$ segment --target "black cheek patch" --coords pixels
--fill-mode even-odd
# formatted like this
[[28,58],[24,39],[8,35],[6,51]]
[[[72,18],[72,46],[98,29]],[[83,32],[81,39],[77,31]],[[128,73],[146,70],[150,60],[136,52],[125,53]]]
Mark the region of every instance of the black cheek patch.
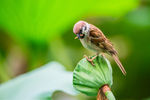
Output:
[[87,30],[87,27],[85,25],[85,30]]

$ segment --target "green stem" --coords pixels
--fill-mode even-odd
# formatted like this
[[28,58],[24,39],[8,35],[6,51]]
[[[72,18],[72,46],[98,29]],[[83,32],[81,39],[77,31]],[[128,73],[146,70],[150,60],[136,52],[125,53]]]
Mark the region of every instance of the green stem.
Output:
[[104,85],[99,89],[97,97],[97,100],[116,100],[111,90],[107,84],[105,85]]
[[116,100],[112,92],[113,91],[106,91],[105,93],[105,97],[106,96],[108,100]]

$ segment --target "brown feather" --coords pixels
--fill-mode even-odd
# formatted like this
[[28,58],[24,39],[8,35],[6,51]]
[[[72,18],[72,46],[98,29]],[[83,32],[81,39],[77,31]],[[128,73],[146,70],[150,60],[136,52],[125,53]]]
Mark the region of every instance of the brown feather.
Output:
[[124,75],[126,75],[126,72],[124,68],[119,59],[117,55],[113,54],[112,55],[112,56],[117,64]]
[[90,25],[90,35],[89,33],[91,41],[94,45],[95,45],[102,49],[104,53],[105,52],[111,55],[112,55],[112,56],[117,64],[124,75],[126,75],[126,72],[117,55],[117,51],[113,48],[113,46],[110,41],[106,38],[102,31],[95,26],[91,24]]
[[89,34],[91,38],[90,38],[92,43],[97,46],[101,48],[102,49],[104,49],[104,51],[109,53],[112,52],[116,53],[116,52],[113,47],[113,46],[110,41],[106,38],[102,31],[95,26],[91,24],[90,25],[90,34]]
[[91,32],[90,36],[99,38],[100,37],[104,37],[102,38],[107,39],[100,29],[95,26],[91,24],[90,25],[90,34]]

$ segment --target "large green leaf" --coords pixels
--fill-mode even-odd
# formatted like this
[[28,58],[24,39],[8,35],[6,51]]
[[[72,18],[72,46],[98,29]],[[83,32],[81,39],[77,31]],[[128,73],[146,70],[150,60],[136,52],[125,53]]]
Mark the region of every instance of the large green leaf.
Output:
[[1,84],[0,89],[0,100],[45,100],[46,99],[50,100],[51,98],[52,93],[57,90],[58,90],[74,95],[76,94],[76,92],[73,88],[72,83],[72,72],[69,72],[65,71],[63,67],[59,64],[55,62],[53,62],[33,71],[20,76],[3,84]]
[[13,37],[17,37],[24,40],[26,39],[29,40],[39,41],[43,41],[51,39],[59,34],[65,33],[63,32],[70,27],[73,27],[74,22],[77,20],[83,19],[82,17],[86,15],[91,16],[95,15],[106,16],[119,16],[123,15],[132,9],[136,7],[138,3],[137,0],[85,0],[0,0],[0,26],[2,27],[10,33]]

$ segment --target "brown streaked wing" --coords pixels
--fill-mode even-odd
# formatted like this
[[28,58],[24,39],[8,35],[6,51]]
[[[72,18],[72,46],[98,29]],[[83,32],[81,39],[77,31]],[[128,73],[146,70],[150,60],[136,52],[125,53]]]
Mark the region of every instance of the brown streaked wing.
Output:
[[91,24],[90,25],[90,34],[89,34],[91,42],[102,49],[106,49],[105,48],[101,43],[105,42],[106,38],[102,32],[101,30],[100,30],[95,26]]
[[110,53],[115,53],[116,54],[117,53],[115,49],[114,49],[112,44],[111,43],[105,36],[102,31],[95,26],[91,24],[90,25],[90,34],[89,35],[92,43],[99,47],[105,51],[109,52]]
[[99,38],[100,37],[107,38],[105,36],[100,29],[95,26],[91,24],[90,25],[90,34],[91,32],[90,36]]

